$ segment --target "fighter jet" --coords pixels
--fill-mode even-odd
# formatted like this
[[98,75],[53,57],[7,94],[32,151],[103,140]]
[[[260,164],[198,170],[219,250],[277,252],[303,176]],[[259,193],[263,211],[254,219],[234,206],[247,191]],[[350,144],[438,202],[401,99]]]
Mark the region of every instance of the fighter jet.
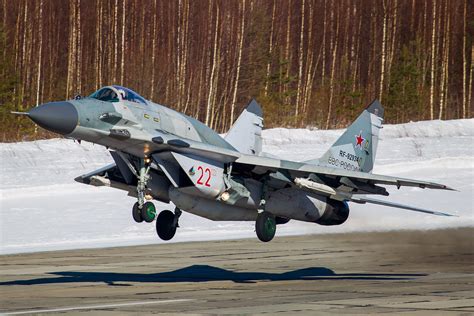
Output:
[[[302,162],[283,160],[262,152],[263,113],[258,103],[252,100],[224,137],[196,119],[145,99],[130,89],[115,84],[102,88],[87,97],[77,97],[73,100],[46,103],[32,109],[27,113],[16,113],[26,115],[41,127],[75,140],[92,142],[109,148],[114,163],[76,178],[78,182],[95,186],[106,186],[123,190],[138,200],[132,207],[132,217],[137,222],[156,222],[157,235],[163,240],[173,239],[179,224],[179,216],[185,211],[215,221],[254,221],[256,234],[262,242],[273,240],[277,226],[295,220],[324,225],[342,225],[349,217],[349,203],[370,203],[437,215],[452,216],[448,214],[371,198],[367,195],[390,195],[383,186],[402,186],[450,190],[446,185],[371,173],[374,164],[379,134],[382,127],[384,109],[378,100],[373,101],[321,158]],[[158,215],[152,200],[175,204],[174,212],[163,209]]]

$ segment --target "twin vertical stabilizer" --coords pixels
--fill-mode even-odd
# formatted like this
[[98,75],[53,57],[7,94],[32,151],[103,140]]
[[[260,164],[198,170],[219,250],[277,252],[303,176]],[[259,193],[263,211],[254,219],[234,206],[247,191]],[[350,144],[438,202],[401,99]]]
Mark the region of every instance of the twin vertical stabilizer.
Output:
[[263,128],[263,113],[259,104],[253,99],[238,118],[230,129],[225,137],[225,140],[241,153],[253,155],[260,155],[262,151],[262,143],[261,132]]
[[377,149],[379,133],[382,126],[384,111],[383,107],[378,100],[374,100],[344,132],[341,136],[321,158],[305,162],[324,166],[343,169],[352,171],[371,172],[373,168]]

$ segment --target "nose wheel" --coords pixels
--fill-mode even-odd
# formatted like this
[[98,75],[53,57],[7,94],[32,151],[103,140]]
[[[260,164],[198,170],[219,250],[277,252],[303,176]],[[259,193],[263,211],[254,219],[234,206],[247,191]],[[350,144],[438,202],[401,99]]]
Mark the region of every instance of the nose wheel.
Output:
[[156,208],[152,202],[145,202],[145,192],[147,183],[150,178],[149,172],[150,170],[150,158],[146,157],[140,161],[139,172],[137,175],[137,201],[134,205],[132,209],[132,216],[135,222],[139,223],[143,221],[149,223],[153,221],[156,217]]
[[132,216],[135,221],[135,222],[140,223],[144,221],[148,223],[151,223],[156,217],[156,209],[153,203],[151,202],[145,202],[141,208],[139,206],[139,202],[136,202],[133,207],[132,210]]
[[150,223],[155,219],[156,215],[156,209],[153,203],[151,202],[146,202],[141,209],[141,216],[145,222]]
[[139,223],[143,222],[143,219],[141,215],[141,209],[139,207],[139,203],[137,202],[133,205],[132,212],[132,216],[135,222]]

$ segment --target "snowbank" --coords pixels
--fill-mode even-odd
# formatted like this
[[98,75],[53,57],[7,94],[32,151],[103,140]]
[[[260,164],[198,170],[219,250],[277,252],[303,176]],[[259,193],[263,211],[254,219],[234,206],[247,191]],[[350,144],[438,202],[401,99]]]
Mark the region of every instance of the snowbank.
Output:
[[[384,125],[381,134],[381,139],[406,138],[446,137],[469,136],[474,136],[474,119],[459,119],[461,120],[440,121],[442,120],[412,122],[404,124],[394,125]],[[291,143],[306,144],[324,144],[334,142],[337,138],[346,129],[331,130],[274,128],[263,131],[264,145],[270,146],[275,145],[282,145]]]
[[[9,253],[140,244],[163,243],[156,236],[154,225],[133,223],[130,210],[135,201],[122,192],[106,188],[97,188],[79,184],[72,181],[75,177],[112,162],[107,150],[103,147],[87,143],[78,144],[70,140],[56,139],[21,143],[0,144],[1,169],[0,178],[0,253]],[[351,204],[351,217],[342,226],[328,227],[292,221],[278,228],[277,235],[283,235],[403,229],[429,229],[464,226],[474,227],[474,119],[468,120],[430,121],[384,126],[382,133],[374,172],[444,183],[460,191],[456,192],[407,188],[388,188],[391,195],[388,200],[449,212],[459,216],[451,218],[439,217],[372,205]],[[305,160],[320,157],[344,130],[325,131],[302,129],[277,129],[264,130],[264,150],[283,159]],[[173,242],[203,240],[254,237],[253,223],[213,222],[184,212],[180,222],[181,226]],[[156,207],[169,210],[174,207],[159,203]]]

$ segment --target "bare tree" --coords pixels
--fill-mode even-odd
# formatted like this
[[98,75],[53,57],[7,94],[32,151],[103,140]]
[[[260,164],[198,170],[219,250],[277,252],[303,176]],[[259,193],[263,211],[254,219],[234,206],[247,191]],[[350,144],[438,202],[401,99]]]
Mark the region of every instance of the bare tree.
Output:
[[[334,39],[332,39],[334,35],[331,35],[331,41],[333,44],[331,48],[332,52],[332,57],[331,72],[329,88],[330,89],[329,94],[329,103],[326,122],[325,127],[327,130],[329,127],[330,121],[332,113],[332,108],[334,96],[334,91],[335,87],[334,86],[335,76],[336,62],[338,46],[338,42],[337,40],[339,36],[339,18],[340,17],[336,16],[336,29]],[[333,21],[334,16],[335,15],[331,14],[331,21]]]
[[434,105],[435,85],[435,69],[436,59],[435,61],[437,45],[436,38],[436,20],[437,22],[436,11],[437,1],[433,0],[433,7],[432,30],[431,53],[431,76],[430,81],[431,79],[430,90],[430,120],[434,119]]
[[211,114],[214,110],[215,90],[216,90],[215,86],[215,82],[218,54],[218,43],[219,21],[219,5],[216,5],[216,18],[214,34],[214,41],[212,65],[209,88],[207,105],[206,112],[205,124],[211,125]]
[[295,111],[295,122],[298,122],[299,110],[299,109],[301,105],[301,94],[303,78],[303,50],[304,44],[305,22],[305,0],[302,0],[301,7],[301,19],[300,40],[298,54],[299,58],[298,63],[299,69],[298,74],[298,78],[297,93]]
[[[386,121],[392,123],[404,122],[409,119],[472,117],[473,69],[472,26],[469,18],[474,15],[473,1],[462,0],[402,1],[398,0],[337,2],[324,0],[294,0],[188,1],[145,0],[141,1],[115,0],[91,1],[71,0],[67,2],[52,0],[0,0],[0,37],[3,46],[0,55],[5,64],[0,70],[0,86],[13,94],[7,100],[12,108],[22,110],[42,102],[69,98],[76,92],[90,92],[104,84],[119,83],[129,85],[148,98],[195,116],[221,132],[235,120],[238,111],[250,97],[257,97],[266,110],[266,126],[298,126],[309,124],[324,128],[342,127],[359,112],[365,103],[376,97],[382,98],[387,111]],[[0,110],[0,137],[18,139],[23,133],[39,138],[49,135],[40,129],[35,136],[33,125],[25,118],[8,119]]]
[[244,0],[242,2],[241,16],[240,31],[239,35],[238,56],[236,72],[236,76],[234,82],[233,94],[231,106],[230,124],[234,123],[235,108],[237,99],[237,95],[238,85],[240,78],[240,73],[242,57],[243,46],[245,26],[245,11],[246,1]]
[[126,42],[125,37],[126,9],[126,0],[122,0],[122,13],[121,11],[122,16],[122,20],[121,43],[121,49],[120,78],[120,84],[123,85],[124,83],[124,77],[125,61],[125,57],[126,49],[125,51]]
[[463,44],[462,48],[463,62],[463,72],[462,95],[462,117],[465,118],[467,117],[467,107],[469,103],[467,101],[467,88],[468,90],[467,83],[467,47],[467,31],[466,27],[467,23],[466,24],[467,18],[467,4],[468,0],[464,0],[463,11]]
[[384,99],[382,99],[384,87],[385,64],[386,60],[386,50],[387,42],[386,44],[387,32],[387,20],[388,14],[387,9],[387,5],[385,0],[382,1],[383,7],[383,26],[382,37],[382,41],[381,48],[382,46],[381,57],[380,78],[379,96],[379,100],[381,101]]

